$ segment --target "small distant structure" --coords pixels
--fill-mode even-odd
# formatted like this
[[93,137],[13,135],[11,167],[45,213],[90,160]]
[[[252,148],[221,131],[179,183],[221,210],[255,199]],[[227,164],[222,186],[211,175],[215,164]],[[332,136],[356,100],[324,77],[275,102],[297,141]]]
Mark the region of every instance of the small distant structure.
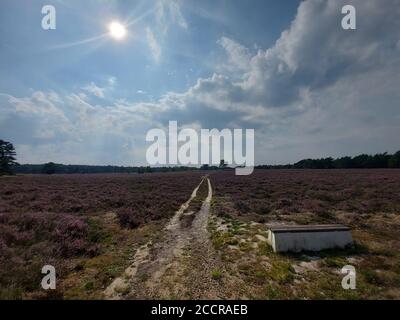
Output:
[[326,249],[341,248],[345,248],[352,245],[353,241],[350,228],[344,225],[332,224],[327,225],[290,225],[272,226],[269,228],[267,241],[272,247],[274,252],[289,252],[312,251],[320,251]]

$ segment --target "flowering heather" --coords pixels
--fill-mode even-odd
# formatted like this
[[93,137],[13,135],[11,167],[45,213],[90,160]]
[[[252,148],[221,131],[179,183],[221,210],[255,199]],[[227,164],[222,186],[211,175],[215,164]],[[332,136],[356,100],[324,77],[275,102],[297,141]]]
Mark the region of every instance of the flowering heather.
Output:
[[0,213],[31,212],[45,212],[79,214],[95,213],[113,210],[120,214],[122,224],[126,224],[126,215],[135,216],[139,224],[148,221],[171,216],[181,203],[187,200],[200,177],[199,173],[186,173],[171,173],[140,175],[91,175],[19,176],[11,178],[6,178],[0,181]]
[[93,223],[92,216],[101,216],[109,212],[115,212],[122,227],[138,227],[147,222],[171,217],[181,204],[188,199],[193,189],[200,182],[200,173],[186,173],[175,173],[132,175],[127,174],[117,175],[58,175],[50,176],[38,175],[6,177],[0,179],[0,289],[0,298],[17,298],[28,292],[38,290],[42,276],[40,272],[43,265],[48,264],[54,265],[60,277],[64,277],[70,269],[71,259],[96,256],[102,249],[99,239],[103,237],[101,227]]
[[220,202],[215,203],[219,214],[254,215],[266,217],[272,214],[284,214],[288,215],[307,212],[321,214],[328,214],[333,211],[339,211],[363,213],[372,213],[376,212],[385,213],[400,212],[400,170],[360,169],[362,170],[257,170],[250,176],[236,176],[231,172],[219,172],[212,175],[215,189],[215,197],[224,198],[232,204],[230,208],[222,207]]

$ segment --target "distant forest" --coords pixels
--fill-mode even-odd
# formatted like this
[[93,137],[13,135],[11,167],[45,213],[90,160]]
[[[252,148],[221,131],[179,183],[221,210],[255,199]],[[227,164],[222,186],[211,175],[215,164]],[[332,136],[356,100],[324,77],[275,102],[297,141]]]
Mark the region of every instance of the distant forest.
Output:
[[91,165],[67,165],[54,163],[50,162],[45,164],[26,164],[18,165],[14,166],[14,172],[18,174],[82,174],[105,173],[138,173],[161,172],[186,171],[193,170],[197,170],[197,168],[191,167],[160,167],[156,168],[150,167],[135,167],[119,166],[115,166],[107,165],[109,166]]
[[[400,150],[394,154],[385,153],[373,155],[364,154],[353,157],[343,157],[335,159],[330,157],[318,159],[304,159],[294,164],[280,165],[264,165],[256,166],[256,169],[339,169],[362,168],[400,168]],[[13,172],[21,174],[67,174],[80,173],[84,174],[97,173],[138,173],[161,172],[199,170],[193,167],[140,167],[108,166],[76,165],[68,165],[58,164],[50,162],[45,164],[18,164],[13,167]],[[222,165],[218,166],[213,166],[203,165],[200,170],[216,170],[221,169],[230,170],[222,160]]]
[[400,150],[394,154],[383,153],[379,154],[371,155],[364,154],[353,157],[348,156],[335,159],[331,157],[318,159],[304,159],[294,164],[282,165],[264,165],[258,166],[255,168],[264,169],[280,169],[284,168],[289,169],[339,169],[362,168],[400,168]]

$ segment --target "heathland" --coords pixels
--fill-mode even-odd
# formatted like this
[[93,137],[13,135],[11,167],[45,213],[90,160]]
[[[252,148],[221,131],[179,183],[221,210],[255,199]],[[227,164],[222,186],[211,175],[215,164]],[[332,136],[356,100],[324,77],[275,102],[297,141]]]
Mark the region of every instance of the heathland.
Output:
[[[168,173],[68,175],[21,175],[0,177],[0,298],[49,299],[93,299],[97,298],[120,299],[154,298],[279,299],[400,299],[400,170],[394,169],[308,170],[293,170],[256,170],[251,176],[235,176],[233,171],[199,171]],[[265,240],[268,224],[310,224],[341,223],[351,227],[355,243],[354,247],[344,250],[330,250],[317,253],[281,254],[273,253]],[[57,274],[57,289],[46,291],[41,288],[41,267],[46,264],[55,266]],[[342,290],[340,269],[347,264],[355,266],[357,273],[357,290]]]

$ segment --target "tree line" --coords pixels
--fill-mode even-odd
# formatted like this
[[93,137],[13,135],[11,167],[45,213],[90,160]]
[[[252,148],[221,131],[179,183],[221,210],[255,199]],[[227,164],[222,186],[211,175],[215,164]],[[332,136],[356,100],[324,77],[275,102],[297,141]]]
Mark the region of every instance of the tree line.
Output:
[[[167,172],[197,170],[195,167],[158,167],[120,166],[82,165],[67,165],[50,162],[43,164],[18,164],[16,161],[16,154],[14,146],[9,142],[0,139],[0,175],[9,174],[71,174],[110,173],[134,173]],[[400,168],[400,151],[390,154],[386,152],[373,155],[364,154],[353,157],[348,156],[335,159],[331,157],[318,159],[304,159],[294,164],[280,165],[264,165],[256,166],[256,169],[340,169],[363,168]],[[216,166],[203,165],[199,170],[214,170],[229,169],[224,160],[221,160],[220,165]]]
[[106,173],[138,173],[163,172],[186,171],[192,170],[196,170],[196,168],[184,167],[155,167],[123,166],[101,165],[67,165],[50,162],[43,164],[28,164],[18,165],[14,167],[15,173],[22,174],[83,174]]
[[340,169],[365,168],[400,168],[400,151],[393,154],[390,154],[386,152],[373,155],[364,154],[352,157],[348,156],[335,159],[331,157],[318,159],[304,159],[294,164],[282,165],[266,165],[258,166],[255,168],[266,169]]

